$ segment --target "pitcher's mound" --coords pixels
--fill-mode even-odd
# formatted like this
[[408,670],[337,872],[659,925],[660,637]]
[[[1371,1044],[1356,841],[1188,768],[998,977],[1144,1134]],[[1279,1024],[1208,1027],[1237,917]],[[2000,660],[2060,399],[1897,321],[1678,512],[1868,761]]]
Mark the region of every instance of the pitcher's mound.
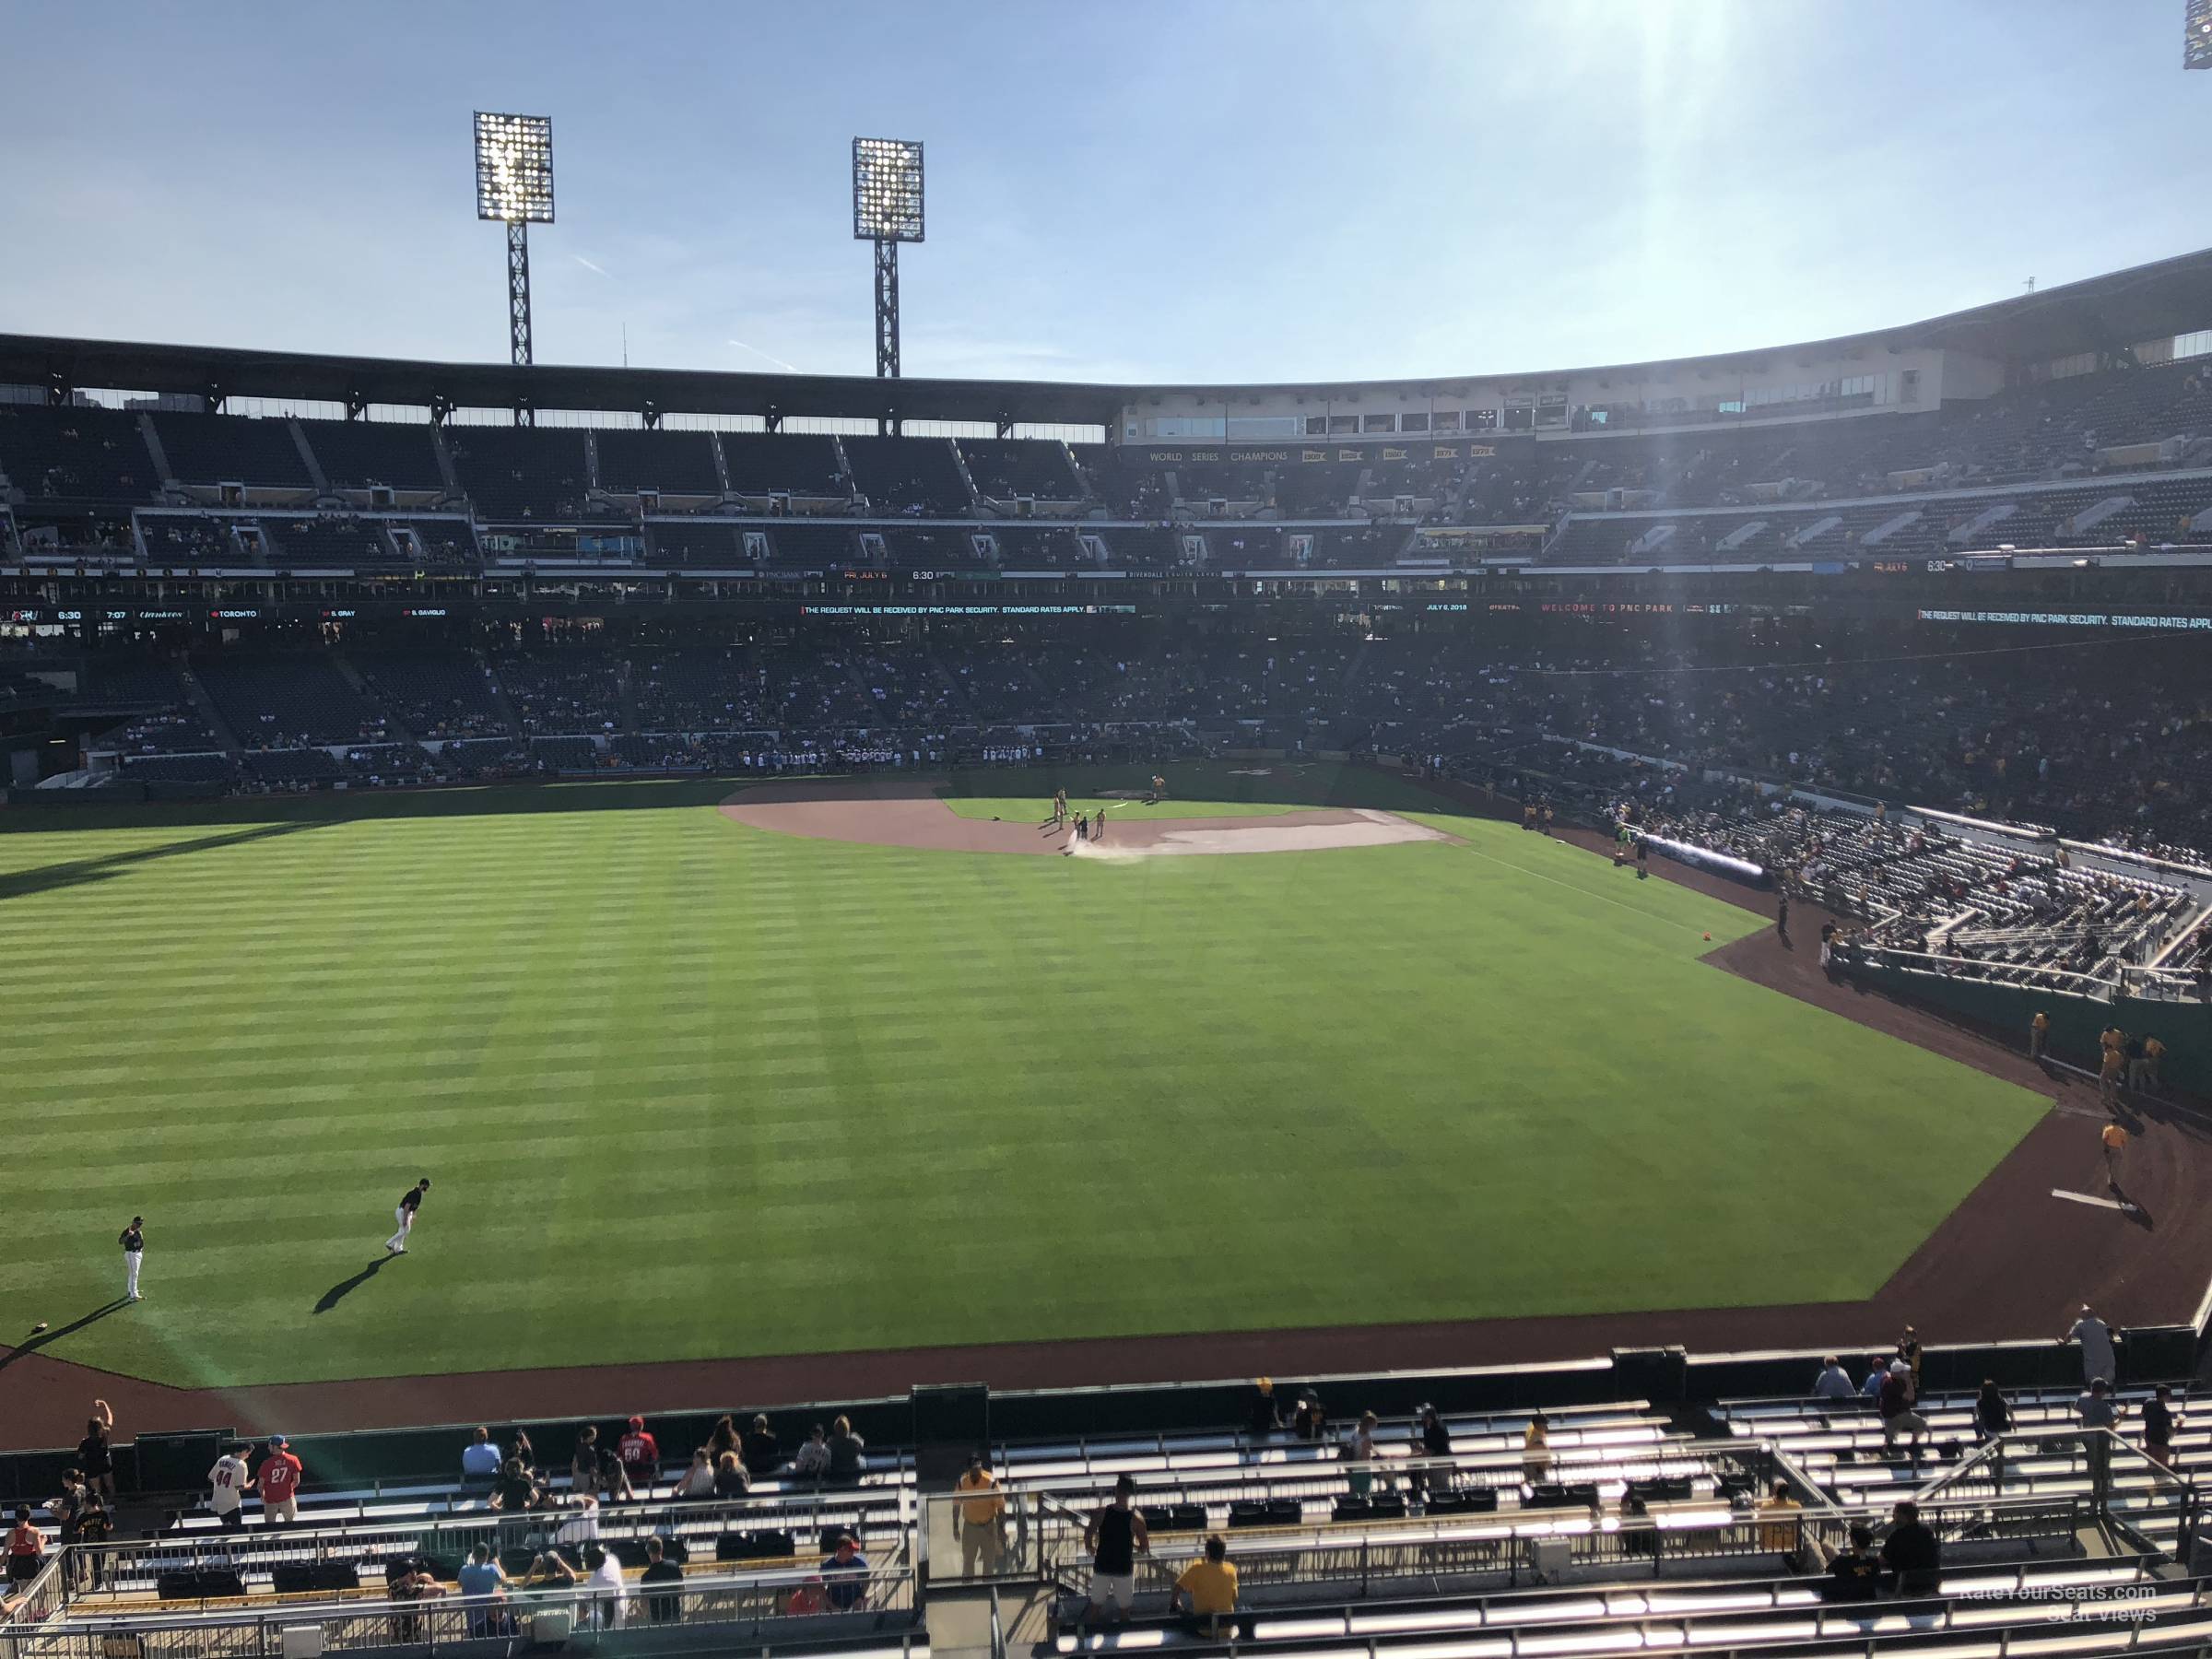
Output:
[[1070,828],[1054,828],[1041,821],[997,821],[962,818],[935,792],[940,781],[924,776],[759,785],[735,794],[719,808],[725,816],[757,829],[812,839],[936,850],[1104,858],[1327,850],[1453,838],[1386,812],[1348,808],[1314,808],[1267,816],[1171,818],[1172,803],[1122,818],[1110,813],[1103,839],[1078,842]]

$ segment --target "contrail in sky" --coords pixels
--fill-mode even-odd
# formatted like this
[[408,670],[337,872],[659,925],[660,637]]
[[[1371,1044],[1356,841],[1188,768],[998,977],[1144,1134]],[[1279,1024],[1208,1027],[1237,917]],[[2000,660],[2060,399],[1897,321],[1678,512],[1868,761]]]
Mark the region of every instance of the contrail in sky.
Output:
[[727,343],[755,355],[788,372],[801,372],[793,365],[739,339],[729,337]]
[[579,254],[571,254],[577,263],[603,276],[612,279],[611,274],[603,267]]

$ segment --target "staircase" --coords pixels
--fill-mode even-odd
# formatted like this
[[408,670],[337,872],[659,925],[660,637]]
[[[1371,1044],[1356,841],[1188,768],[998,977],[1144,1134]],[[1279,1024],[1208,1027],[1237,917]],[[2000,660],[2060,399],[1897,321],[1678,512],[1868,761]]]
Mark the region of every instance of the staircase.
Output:
[[980,726],[983,724],[966,694],[965,687],[945,667],[933,650],[924,647],[929,665],[942,684],[946,686],[952,700],[960,711],[965,722]]
[[303,427],[297,418],[287,419],[288,429],[313,484],[318,500],[331,495],[326,475],[312,449]]
[[957,472],[967,492],[970,508],[973,510],[980,509],[982,498],[971,471],[964,454],[956,441],[947,438],[945,441],[952,453]]
[[632,661],[626,655],[618,659],[617,676],[620,712],[620,730],[626,733],[634,733],[640,730],[633,680]]
[[1088,502],[1094,501],[1096,498],[1081,467],[1074,455],[1071,445],[1065,441],[1055,441],[1054,445],[1056,451],[1067,468],[1074,488],[1069,499]]
[[139,416],[140,429],[165,490],[174,487],[176,482],[173,471],[168,460],[159,434],[155,428],[150,411],[144,411]]
[[484,673],[496,707],[510,736],[521,741],[523,735],[518,715],[504,688],[481,651],[472,649],[468,655]]
[[861,704],[871,712],[871,721],[881,705],[874,696],[872,688],[865,679],[850,655],[844,655],[841,664],[848,682]]
[[465,494],[459,482],[450,451],[444,440],[442,427],[433,422],[431,429],[432,444],[448,498],[454,500],[464,500]]
[[377,712],[384,725],[394,740],[405,742],[418,741],[415,735],[382,699],[348,659],[341,653],[333,652],[328,659],[342,679]]
[[178,675],[192,707],[212,732],[222,749],[235,760],[242,749],[239,740],[188,661],[179,661]]

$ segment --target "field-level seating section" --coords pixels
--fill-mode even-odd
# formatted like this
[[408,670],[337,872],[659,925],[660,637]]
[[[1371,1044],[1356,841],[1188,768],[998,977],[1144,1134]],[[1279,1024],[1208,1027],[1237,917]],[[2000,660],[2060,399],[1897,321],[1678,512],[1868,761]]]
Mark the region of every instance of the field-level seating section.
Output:
[[287,418],[256,418],[163,410],[152,416],[155,431],[173,477],[181,482],[205,486],[232,482],[251,488],[309,489],[313,483]]
[[584,435],[579,430],[470,426],[451,428],[445,439],[460,481],[476,506],[479,519],[486,522],[578,522],[583,515],[589,487]]
[[931,652],[918,643],[856,644],[849,653],[850,664],[875,712],[874,724],[918,725],[942,730],[966,718],[964,707],[949,683],[935,669]]
[[218,752],[190,752],[186,753],[160,753],[141,756],[124,755],[122,761],[124,777],[127,782],[223,782],[236,778],[239,769],[228,755]]
[[541,771],[573,772],[601,770],[606,763],[594,739],[582,735],[534,736],[530,741],[529,749],[532,765]]
[[473,654],[456,652],[394,654],[356,658],[354,664],[369,685],[415,736],[433,738],[481,737],[503,735],[506,726],[487,669]]
[[[1835,1655],[1888,1652],[1974,1654],[2123,1652],[2137,1646],[2180,1650],[2203,1640],[2206,1582],[2166,1579],[2145,1559],[2041,1561],[1971,1566],[1942,1574],[1933,1593],[1853,1604],[1831,1601],[1826,1577],[1705,1576],[1654,1584],[1644,1572],[1573,1572],[1572,1585],[1420,1594],[1415,1585],[1362,1596],[1354,1579],[1333,1587],[1310,1605],[1276,1600],[1264,1578],[1217,1639],[1150,1609],[1164,1601],[1164,1579],[1194,1558],[1188,1551],[1164,1561],[1144,1563],[1137,1618],[1105,1634],[1065,1629],[1053,1638],[1056,1653],[1076,1653],[1130,1648],[1297,1653],[1303,1659],[1568,1659],[1647,1650]],[[1257,1559],[1232,1550],[1242,1592]],[[1936,1639],[1954,1633],[1960,1646],[1939,1645]],[[1071,1600],[1062,1611],[1070,1619],[1080,1610]]]
[[777,726],[802,731],[865,726],[875,723],[877,712],[862,695],[848,670],[844,653],[835,648],[823,653],[780,646],[757,647],[754,659],[761,674],[763,711]]
[[521,738],[497,737],[443,742],[436,756],[441,773],[453,781],[473,782],[525,776],[529,770],[528,744]]
[[839,464],[836,441],[827,436],[739,433],[724,432],[718,435],[732,493],[758,497],[785,494],[797,498],[837,499],[851,494]]
[[[1914,1407],[1930,1424],[1916,1448],[1906,1436],[1890,1441],[1872,1400],[1759,1399],[1722,1401],[1713,1414],[1735,1437],[1772,1441],[1801,1467],[1825,1482],[1840,1498],[1903,1497],[1975,1452],[1981,1441],[1973,1392],[1925,1394]],[[2001,1476],[1985,1484],[2010,1493],[2041,1496],[2083,1495],[2090,1489],[2087,1461],[2067,1432],[2078,1426],[2080,1390],[2070,1388],[2003,1389],[2014,1433],[2046,1439],[2004,1456]],[[2177,1420],[2172,1470],[2199,1483],[2212,1478],[2212,1411],[2198,1425],[2191,1422],[2186,1382],[2170,1384]],[[2146,1465],[2114,1462],[2115,1507],[2140,1506],[2158,1498],[2156,1473]],[[2114,1394],[2123,1410],[2118,1434],[2139,1452],[2143,1445],[2142,1414],[2155,1385],[2124,1386]]]
[[447,488],[429,424],[368,420],[308,420],[300,423],[328,485],[336,489],[365,489],[378,485],[400,491],[444,494]]
[[419,785],[441,781],[445,775],[434,756],[418,743],[405,741],[348,746],[340,756],[348,775],[354,781],[376,786]]
[[[791,1514],[820,1514],[822,1525],[840,1524],[879,1530],[894,1524],[915,1477],[912,1453],[905,1448],[870,1446],[858,1481],[831,1484],[799,1476],[791,1465],[795,1444],[785,1444],[782,1464],[753,1475],[747,1495],[740,1499],[683,1500],[675,1492],[689,1459],[670,1455],[651,1482],[634,1482],[634,1500],[604,1502],[597,1511],[603,1534],[618,1536],[634,1527],[641,1536],[665,1519],[711,1533],[793,1524]],[[324,1452],[312,1441],[300,1448],[311,1462],[300,1493],[299,1523],[264,1532],[259,1496],[248,1494],[241,1508],[256,1547],[280,1549],[285,1540],[338,1535],[361,1536],[431,1526],[458,1528],[446,1535],[465,1550],[503,1514],[488,1501],[488,1483],[453,1477],[401,1476],[363,1485],[317,1479]],[[579,1512],[567,1456],[570,1443],[545,1430],[545,1507],[528,1512],[557,1525]],[[189,1535],[218,1530],[215,1516],[197,1507],[182,1511],[166,1532]],[[466,1431],[456,1429],[452,1443],[456,1461]]]
[[[893,1487],[751,1500],[607,1505],[564,1501],[512,1514],[481,1506],[434,1520],[401,1513],[265,1527],[253,1522],[232,1533],[201,1524],[135,1540],[65,1549],[32,1590],[27,1617],[51,1643],[124,1633],[160,1652],[182,1639],[194,1651],[244,1652],[268,1648],[280,1626],[316,1626],[332,1644],[368,1648],[525,1635],[532,1614],[554,1607],[575,1615],[579,1628],[652,1627],[656,1649],[723,1647],[743,1628],[743,1644],[772,1650],[785,1633],[805,1633],[810,1651],[878,1653],[876,1644],[918,1626],[915,1559],[903,1493]],[[839,1536],[852,1536],[867,1561],[819,1611],[793,1607],[792,1595],[810,1579],[838,1581],[821,1566]],[[480,1546],[515,1580],[499,1604],[457,1599],[457,1571]],[[610,1608],[547,1561],[557,1555],[578,1571],[603,1547],[623,1572],[622,1606]],[[682,1576],[648,1593],[640,1582],[652,1542]],[[412,1569],[424,1568],[442,1587],[428,1595],[394,1595]]]
[[331,782],[349,776],[347,769],[324,749],[317,748],[248,750],[241,759],[248,781],[273,785],[294,785]]
[[0,403],[0,471],[32,501],[52,500],[138,502],[152,499],[160,483],[136,413],[92,407],[41,406]]
[[551,735],[595,733],[616,729],[621,724],[620,661],[610,653],[591,648],[531,653],[502,653],[492,661],[494,675],[506,693],[524,734]]
[[390,739],[398,735],[380,710],[345,679],[326,657],[306,654],[265,659],[218,657],[194,665],[201,681],[241,745],[247,748],[281,748]]
[[709,432],[620,429],[596,431],[597,481],[604,490],[624,494],[654,489],[666,495],[716,499],[723,494],[720,475],[715,463],[713,436]]
[[1209,1463],[1201,1455],[1138,1467],[1055,1477],[1018,1462],[1008,1473],[1050,1499],[1079,1510],[1111,1493],[1112,1481],[1126,1474],[1136,1482],[1136,1501],[1153,1522],[1169,1530],[1301,1528],[1387,1521],[1481,1517],[1484,1524],[1547,1531],[1569,1511],[1584,1517],[1593,1508],[1662,1492],[1674,1509],[1673,1524],[1716,1524],[1737,1495],[1759,1488],[1771,1472],[1761,1447],[1669,1438],[1659,1423],[1559,1432],[1542,1451],[1527,1450],[1517,1434],[1486,1446],[1475,1436],[1446,1455],[1415,1455],[1405,1443],[1380,1443],[1375,1461],[1359,1465],[1335,1445],[1271,1462],[1241,1457]]
[[653,732],[754,731],[775,724],[762,688],[761,671],[745,647],[734,646],[631,652],[632,688],[641,726]]

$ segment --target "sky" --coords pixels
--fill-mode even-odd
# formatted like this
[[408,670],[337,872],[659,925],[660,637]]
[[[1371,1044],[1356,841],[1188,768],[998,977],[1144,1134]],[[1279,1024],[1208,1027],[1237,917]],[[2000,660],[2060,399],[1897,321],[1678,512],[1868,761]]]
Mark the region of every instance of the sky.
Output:
[[8,72],[0,108],[0,331],[442,359],[504,360],[503,238],[474,217],[470,113],[478,107],[552,116],[559,220],[531,237],[536,360],[653,366],[872,373],[870,254],[851,238],[850,138],[920,138],[927,147],[927,241],[901,253],[906,374],[1140,382],[1342,380],[1559,369],[1771,346],[1906,322],[2212,244],[2212,76],[2181,70],[2182,0],[1118,0],[1097,4],[843,0],[320,5],[0,0]]

